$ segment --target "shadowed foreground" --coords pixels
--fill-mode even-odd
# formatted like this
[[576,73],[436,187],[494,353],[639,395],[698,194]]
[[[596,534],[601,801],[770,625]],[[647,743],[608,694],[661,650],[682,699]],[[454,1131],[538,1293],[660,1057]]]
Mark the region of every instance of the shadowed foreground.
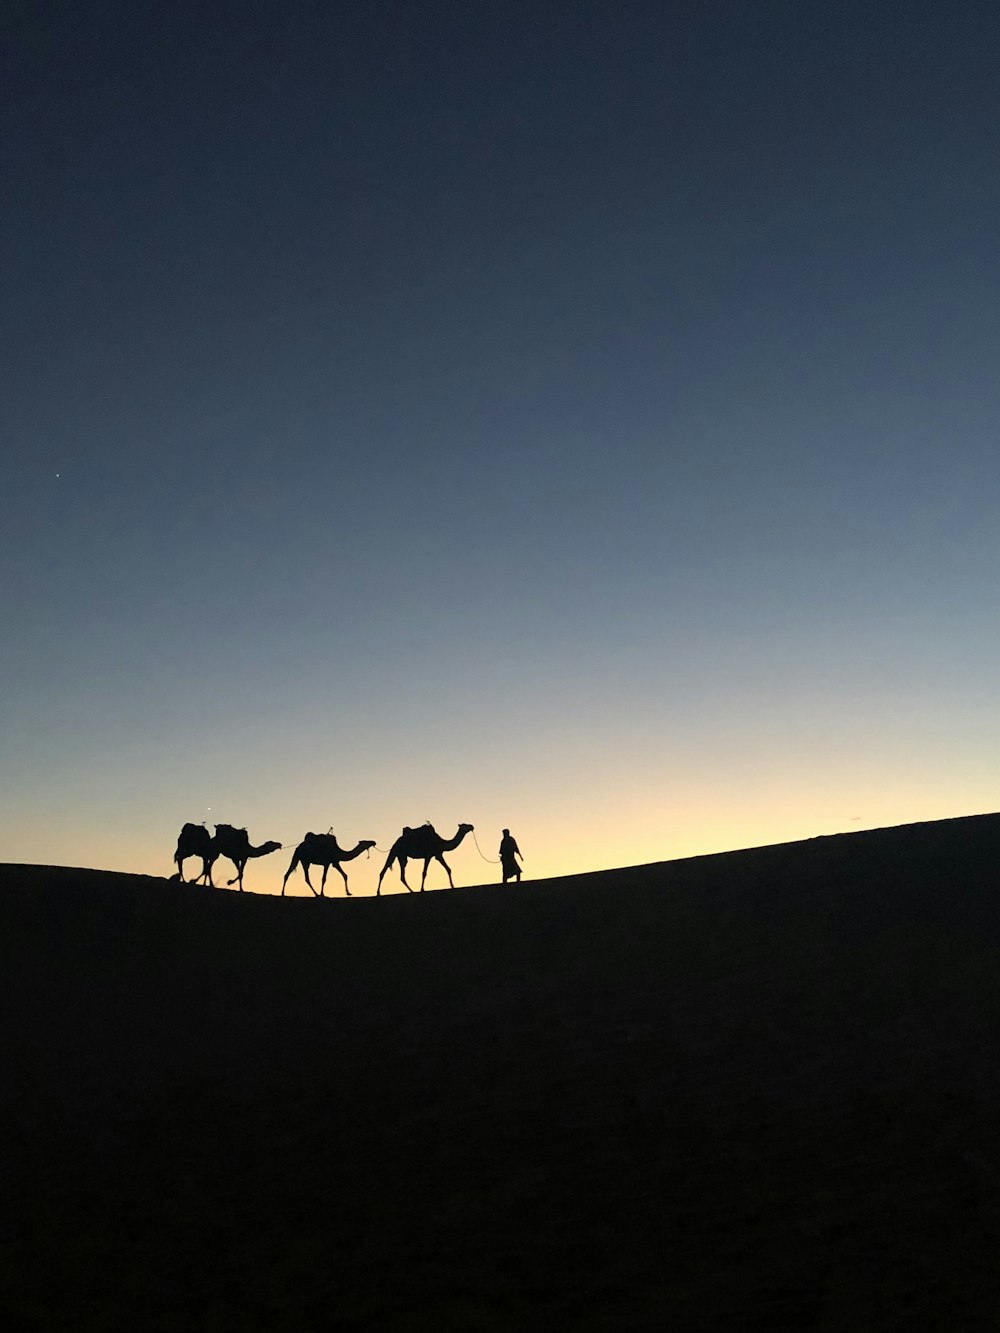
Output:
[[985,815],[512,887],[351,901],[261,898],[103,872],[18,866],[0,867],[0,959],[7,997],[3,1028],[5,1193],[0,1281],[22,1327],[238,1330],[329,1324],[346,1330],[713,1329],[989,1329],[1000,1322],[1000,1088],[996,1047],[1000,1014],[1000,816]]

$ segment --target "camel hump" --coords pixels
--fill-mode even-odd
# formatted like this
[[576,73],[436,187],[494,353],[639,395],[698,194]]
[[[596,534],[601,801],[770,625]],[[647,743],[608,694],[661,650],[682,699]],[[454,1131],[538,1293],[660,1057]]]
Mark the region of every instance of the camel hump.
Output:
[[215,826],[217,836],[231,837],[236,840],[243,841],[248,841],[248,832],[246,828],[239,828],[226,824],[218,824]]
[[211,846],[211,836],[205,826],[188,822],[184,824],[178,838],[178,846],[196,849],[203,849]]

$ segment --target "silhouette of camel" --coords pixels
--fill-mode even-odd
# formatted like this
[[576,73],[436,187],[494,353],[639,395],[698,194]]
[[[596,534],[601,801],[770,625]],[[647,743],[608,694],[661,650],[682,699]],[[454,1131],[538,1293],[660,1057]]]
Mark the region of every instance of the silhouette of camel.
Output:
[[237,875],[226,883],[230,885],[237,883],[241,892],[243,891],[243,875],[245,866],[248,860],[264,856],[282,848],[282,844],[275,841],[268,841],[257,847],[251,846],[246,828],[238,829],[228,825],[215,825],[216,830],[213,845],[216,857],[223,856],[232,861],[237,871]]
[[202,860],[202,874],[193,883],[202,883],[215,888],[211,873],[215,862],[221,855],[231,860],[237,870],[237,874],[228,884],[238,883],[241,892],[244,868],[248,860],[268,854],[281,848],[281,843],[269,841],[256,848],[250,845],[246,829],[238,829],[225,824],[215,826],[215,835],[210,835],[204,824],[185,823],[179,836],[174,858],[177,868],[172,880],[183,882],[183,863],[190,856],[199,856]]
[[183,862],[190,857],[195,856],[202,858],[202,873],[191,883],[199,883],[203,881],[206,885],[214,887],[211,875],[213,865],[219,854],[215,846],[215,841],[204,824],[196,824],[187,822],[183,826],[178,838],[174,859],[177,869],[171,880],[184,882]]
[[[316,896],[323,896],[328,872],[331,865],[339,872],[344,880],[346,896],[352,896],[348,886],[347,874],[343,871],[341,863],[353,860],[361,853],[377,845],[371,840],[362,840],[351,850],[340,849],[335,835],[308,832],[297,847],[283,880],[281,896],[284,896],[287,881],[297,867],[301,865],[308,886]],[[309,865],[321,865],[323,869],[321,887],[318,893],[314,888],[309,877]]]
[[454,888],[451,872],[442,854],[457,847],[465,836],[474,829],[471,824],[460,824],[454,837],[445,841],[429,823],[416,828],[404,827],[402,834],[393,844],[379,877],[376,897],[380,896],[381,884],[384,876],[394,862],[398,862],[402,882],[409,892],[415,892],[406,881],[405,870],[408,859],[423,859],[424,863],[420,891],[424,891],[427,869],[431,860],[437,860],[445,869],[448,875],[450,888]]

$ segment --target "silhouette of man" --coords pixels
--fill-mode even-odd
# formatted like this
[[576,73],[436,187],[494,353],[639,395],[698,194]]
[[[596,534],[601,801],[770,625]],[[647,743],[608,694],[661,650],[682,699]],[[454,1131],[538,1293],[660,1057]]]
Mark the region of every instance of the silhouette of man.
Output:
[[518,846],[509,829],[502,829],[503,836],[499,848],[499,853],[502,869],[503,883],[507,882],[508,878],[513,877],[520,883],[522,869],[516,858],[521,857]]

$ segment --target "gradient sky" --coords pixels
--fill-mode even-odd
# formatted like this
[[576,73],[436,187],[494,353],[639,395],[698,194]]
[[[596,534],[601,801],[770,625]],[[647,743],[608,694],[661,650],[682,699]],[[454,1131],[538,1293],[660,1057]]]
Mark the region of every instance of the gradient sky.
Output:
[[[994,3],[613,2],[338,3],[15,3],[3,76],[3,470],[0,859],[167,873],[181,822],[224,820],[293,845],[308,828],[388,845],[404,823],[471,821],[488,856],[509,824],[533,875],[556,874],[997,808],[1000,452],[1000,15]],[[449,858],[459,884],[496,877],[468,841]],[[247,887],[274,890],[288,855],[252,864]],[[378,859],[351,868],[355,891],[372,892]]]

